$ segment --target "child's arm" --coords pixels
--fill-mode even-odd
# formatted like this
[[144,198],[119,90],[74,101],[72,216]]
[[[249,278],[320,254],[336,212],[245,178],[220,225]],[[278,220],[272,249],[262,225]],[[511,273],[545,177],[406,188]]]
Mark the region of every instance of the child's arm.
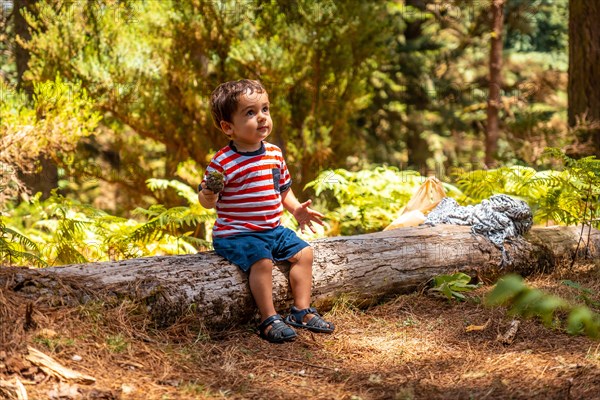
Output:
[[212,191],[206,188],[206,183],[202,181],[201,185],[202,189],[198,194],[198,198],[201,205],[205,208],[210,209],[215,208],[218,198],[218,194],[216,194]]
[[302,233],[307,226],[314,234],[314,230],[312,224],[316,223],[323,226],[324,224],[321,220],[324,216],[324,215],[308,207],[312,202],[311,200],[301,203],[298,201],[291,188],[281,194],[284,208],[290,212],[295,218],[298,221],[300,229]]

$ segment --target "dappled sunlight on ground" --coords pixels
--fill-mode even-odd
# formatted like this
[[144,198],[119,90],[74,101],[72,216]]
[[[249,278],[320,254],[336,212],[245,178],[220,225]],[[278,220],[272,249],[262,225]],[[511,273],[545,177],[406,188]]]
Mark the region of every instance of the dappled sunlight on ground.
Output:
[[[14,331],[5,330],[2,337],[10,350],[3,355],[1,377],[7,381],[17,376],[25,382],[30,398],[47,398],[50,391],[59,389],[57,378],[46,377],[22,359],[28,345],[40,349],[67,367],[97,378],[94,385],[72,384],[84,399],[201,399],[205,398],[334,399],[531,399],[596,398],[600,392],[600,343],[587,338],[570,336],[559,330],[545,327],[537,321],[523,319],[513,343],[505,345],[495,339],[507,330],[511,320],[504,309],[483,307],[479,300],[490,288],[483,287],[472,294],[474,300],[458,303],[422,294],[405,295],[367,310],[359,310],[343,301],[325,315],[337,325],[337,331],[331,335],[299,331],[299,338],[293,343],[274,345],[261,340],[250,325],[223,332],[208,332],[188,317],[167,328],[156,331],[142,309],[129,302],[112,308],[97,302],[73,308],[35,305],[33,315],[36,327],[28,332],[21,329],[26,301],[5,290],[1,292],[3,320],[17,320]],[[575,280],[592,289],[589,295],[598,302],[598,272],[593,269],[530,278],[528,283],[576,301],[577,292],[559,282],[565,279]],[[469,325],[484,327],[479,330],[467,331]]]

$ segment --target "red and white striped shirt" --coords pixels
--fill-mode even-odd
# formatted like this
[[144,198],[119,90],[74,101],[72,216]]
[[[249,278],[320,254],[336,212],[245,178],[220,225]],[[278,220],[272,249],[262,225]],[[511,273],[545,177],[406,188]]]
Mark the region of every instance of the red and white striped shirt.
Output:
[[223,237],[246,232],[269,230],[280,225],[280,218],[283,212],[281,193],[289,189],[291,185],[291,177],[289,173],[280,148],[264,141],[258,151],[242,153],[237,151],[232,143],[218,151],[212,159],[205,172],[203,183],[209,173],[216,170],[224,174],[224,188],[219,194],[219,198],[216,204],[217,216],[213,230],[213,237]]

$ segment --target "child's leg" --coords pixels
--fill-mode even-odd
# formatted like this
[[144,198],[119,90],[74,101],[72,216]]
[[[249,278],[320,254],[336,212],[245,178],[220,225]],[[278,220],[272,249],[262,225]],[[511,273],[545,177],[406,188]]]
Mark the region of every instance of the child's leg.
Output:
[[276,312],[273,303],[273,288],[272,279],[273,261],[270,259],[264,258],[253,264],[250,269],[249,279],[249,283],[252,294],[261,314],[261,321],[277,313]]
[[279,343],[294,340],[297,336],[295,331],[289,326],[285,324],[281,316],[278,315],[273,305],[272,284],[272,280],[273,260],[264,257],[250,266],[249,283],[252,294],[261,314],[261,323],[259,326],[259,333],[261,337],[271,342]]
[[304,309],[310,307],[311,300],[312,278],[313,248],[309,247],[305,247],[290,259],[291,265],[289,276],[290,284],[294,301],[294,306],[300,309]]
[[305,247],[290,259],[287,260],[292,264],[289,275],[290,283],[294,300],[294,308],[292,308],[292,312],[286,321],[293,326],[298,326],[320,332],[326,332],[331,333],[335,328],[334,324],[326,321],[321,318],[319,314],[312,314],[317,312],[314,308],[310,308],[311,299],[312,279],[313,248],[309,247]]

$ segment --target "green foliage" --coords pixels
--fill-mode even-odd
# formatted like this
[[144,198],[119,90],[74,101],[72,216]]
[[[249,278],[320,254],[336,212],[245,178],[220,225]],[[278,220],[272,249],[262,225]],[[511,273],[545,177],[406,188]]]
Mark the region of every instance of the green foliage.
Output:
[[79,140],[90,135],[96,127],[100,119],[98,112],[93,109],[93,103],[80,82],[67,83],[58,75],[52,80],[35,82],[33,86],[33,97],[30,101],[26,95],[0,80],[0,205],[22,193],[25,189],[17,172],[30,173],[35,171],[42,156],[59,159],[62,154],[74,151]]
[[180,206],[168,208],[162,205],[154,205],[147,209],[138,208],[132,213],[146,220],[140,223],[122,225],[122,229],[109,236],[106,241],[115,249],[126,258],[160,254],[180,254],[191,253],[212,247],[208,240],[209,236],[209,229],[213,224],[216,217],[214,210],[206,210],[198,204],[196,191],[188,185],[176,180],[149,179],[147,183],[151,190],[165,190],[169,188],[174,189],[179,197],[183,198],[188,202],[187,206]]
[[545,153],[547,156],[556,158],[561,162],[564,169],[564,174],[559,177],[561,185],[566,193],[572,194],[578,198],[576,204],[580,206],[576,213],[581,217],[578,223],[593,225],[600,226],[598,205],[600,198],[600,161],[593,156],[576,159],[571,158],[558,149],[552,148],[548,148]]
[[137,208],[134,214],[138,216],[139,220],[121,218],[109,215],[105,212],[74,200],[68,199],[56,193],[47,200],[42,201],[39,194],[27,202],[23,202],[9,212],[7,217],[2,218],[8,226],[0,225],[0,251],[1,260],[12,265],[23,265],[34,264],[42,266],[115,260],[154,255],[191,253],[209,248],[208,235],[215,218],[214,211],[202,208],[197,202],[195,190],[179,181],[149,180],[148,185],[154,190],[174,189],[189,205],[167,208],[162,205],[153,205],[149,209]]
[[570,287],[574,289],[579,293],[576,299],[581,301],[585,303],[588,307],[592,307],[596,309],[600,309],[600,301],[594,300],[595,297],[598,297],[598,294],[576,282],[569,280],[563,280],[561,283],[566,286]]
[[45,266],[46,262],[41,259],[35,254],[39,254],[38,246],[29,238],[13,229],[5,226],[4,223],[4,217],[0,216],[0,263],[11,265],[21,262],[25,262],[39,266]]
[[500,279],[494,288],[485,299],[485,303],[490,306],[509,306],[509,314],[522,316],[527,318],[532,317],[540,318],[546,326],[561,324],[557,319],[559,313],[568,313],[566,331],[571,334],[583,334],[595,338],[600,337],[600,316],[584,306],[572,306],[566,301],[559,297],[548,294],[538,289],[532,288],[526,285],[522,277],[511,274]]
[[[102,241],[102,237],[109,233],[109,227],[106,222],[110,217],[101,211],[55,194],[45,201],[41,201],[39,193],[28,202],[23,202],[9,212],[7,220],[10,224],[21,231],[37,244],[36,252],[45,264],[51,265],[75,263],[80,263],[88,261],[103,261],[101,254],[107,253]],[[27,264],[27,259],[15,260],[14,264],[20,265]]]
[[576,334],[584,334],[590,337],[596,338],[600,337],[600,316],[586,307],[581,306],[573,309],[569,315],[567,323],[568,324],[567,329],[568,333],[575,335]]
[[120,334],[115,335],[111,335],[106,338],[106,344],[110,352],[115,353],[121,353],[128,349],[129,344],[127,340]]
[[505,47],[514,49],[518,51],[528,51],[557,53],[566,51],[568,43],[568,28],[565,22],[568,15],[568,0],[508,0],[506,6],[505,13],[506,19],[507,33],[504,37]]
[[460,272],[449,275],[448,274],[435,276],[432,280],[432,287],[428,290],[433,293],[441,295],[450,300],[464,301],[467,297],[462,293],[473,291],[482,285],[482,283],[472,284],[470,283],[472,279],[469,275]]
[[[391,28],[393,34],[387,37],[388,55],[374,72],[369,83],[372,87],[373,99],[364,116],[367,135],[369,158],[371,162],[407,163],[410,167],[423,171],[458,165],[472,164],[476,168],[482,168],[488,89],[490,24],[489,15],[489,2],[475,2],[468,0],[453,0],[445,2],[427,1],[414,3],[388,2],[388,16],[395,22]],[[560,146],[568,144],[566,118],[566,76],[567,66],[565,53],[567,25],[565,15],[566,1],[536,0],[532,1],[510,0],[505,4],[505,38],[509,38],[505,47],[501,96],[501,135],[497,160],[510,165],[517,163],[538,164],[541,151],[545,146]]]
[[41,335],[36,336],[32,339],[36,343],[46,346],[52,353],[56,353],[64,350],[64,348],[75,346],[75,340],[71,338],[67,338],[59,336],[55,337],[45,337]]
[[152,191],[163,190],[170,188],[175,190],[178,196],[186,200],[186,201],[190,207],[198,204],[197,193],[195,189],[189,186],[182,182],[175,180],[155,179],[151,178],[146,181],[147,185]]
[[[142,2],[133,0],[93,3],[88,8],[56,0],[40,0],[25,13],[32,30],[30,68],[24,78],[29,82],[53,80],[58,74],[82,85],[93,98],[95,109],[102,112],[101,136],[84,142],[95,151],[71,154],[70,172],[79,179],[90,170],[85,166],[102,151],[117,152],[121,166],[140,165],[129,174],[111,175],[111,168],[96,169],[100,180],[122,184],[118,189],[128,192],[123,200],[139,205],[151,194],[140,184],[150,177],[172,177],[179,162],[191,158],[204,165],[207,156],[227,142],[223,134],[212,124],[208,102],[211,91],[222,81],[243,77],[262,79],[270,93],[275,128],[271,140],[285,149],[296,189],[313,180],[320,169],[353,166],[358,158],[376,163],[407,164],[420,171],[477,161],[481,155],[487,88],[489,30],[488,3],[454,0],[442,4],[431,0],[412,5],[400,2],[329,1],[246,1],[241,8],[239,1],[201,2]],[[557,2],[512,0],[507,3],[507,61],[504,65],[503,108],[503,143],[499,157],[510,164],[519,161],[536,164],[539,146],[563,144],[564,84],[565,71],[527,53],[520,58],[510,50],[559,53],[564,46],[566,0]],[[174,198],[158,199],[167,206],[175,205]]]
[[334,158],[340,159],[356,151],[355,143],[347,141],[348,134],[361,131],[354,124],[358,111],[367,107],[370,98],[366,82],[377,60],[387,49],[380,43],[385,34],[381,27],[392,23],[384,19],[384,2],[343,2],[302,0],[293,2],[233,1],[174,1],[144,2],[129,0],[82,7],[54,0],[39,0],[26,17],[32,28],[32,38],[27,46],[32,52],[28,79],[44,80],[58,72],[82,81],[97,101],[97,107],[106,112],[102,124],[115,147],[134,131],[141,146],[132,146],[120,155],[129,160],[139,159],[146,147],[142,139],[152,139],[171,151],[161,154],[163,165],[153,165],[153,172],[164,170],[169,176],[183,159],[190,158],[203,162],[212,151],[227,143],[227,138],[212,124],[208,101],[212,90],[223,81],[245,77],[262,80],[270,94],[275,129],[271,141],[285,144],[290,168],[297,178],[298,185],[311,179],[317,172],[308,166],[320,167]]
[[[444,182],[444,187],[448,196],[455,197],[460,203],[475,204],[496,194],[507,194],[525,200],[532,208],[535,223],[555,223],[568,225],[589,224],[599,226],[599,211],[597,206],[600,193],[600,162],[592,156],[578,160],[570,158],[556,149],[547,149],[545,155],[557,158],[556,169],[537,171],[533,168],[524,166],[501,167],[496,169],[467,171],[459,168],[453,170],[456,180],[456,186]],[[402,171],[394,167],[375,166],[355,172],[340,169],[323,171],[315,180],[307,184],[307,188],[312,188],[321,201],[333,226],[329,234],[349,235],[381,230],[396,217],[423,181],[423,177],[414,171]]]
[[505,167],[488,170],[465,171],[460,169],[454,170],[457,177],[457,185],[462,191],[466,197],[461,200],[467,203],[476,203],[495,194],[503,193],[520,198],[528,202],[534,213],[534,222],[539,223],[551,222],[568,225],[591,224],[598,226],[599,211],[597,206],[600,193],[600,161],[591,156],[577,160],[568,157],[560,150],[553,148],[547,148],[544,154],[549,157],[554,157],[558,162],[553,170],[536,171],[534,168],[521,166]]

